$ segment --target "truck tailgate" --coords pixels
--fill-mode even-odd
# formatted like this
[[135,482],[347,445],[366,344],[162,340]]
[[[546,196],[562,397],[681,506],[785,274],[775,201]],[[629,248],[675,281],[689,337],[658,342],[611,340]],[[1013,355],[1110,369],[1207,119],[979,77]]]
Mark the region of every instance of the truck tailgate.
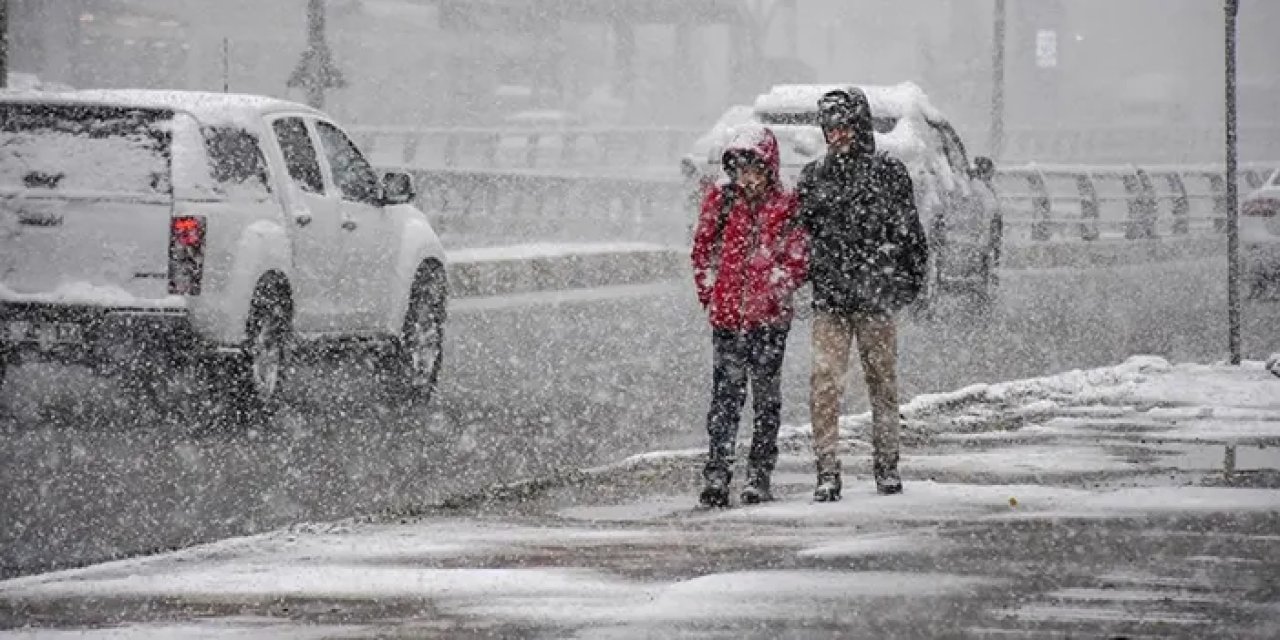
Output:
[[107,105],[62,103],[52,100],[48,103],[27,101],[0,102],[0,301],[28,301],[109,306],[154,306],[168,297],[168,242],[173,203],[171,152],[173,111]]
[[24,300],[109,306],[136,306],[168,297],[168,240],[171,203],[94,197],[63,197],[12,196],[0,200],[0,300]]

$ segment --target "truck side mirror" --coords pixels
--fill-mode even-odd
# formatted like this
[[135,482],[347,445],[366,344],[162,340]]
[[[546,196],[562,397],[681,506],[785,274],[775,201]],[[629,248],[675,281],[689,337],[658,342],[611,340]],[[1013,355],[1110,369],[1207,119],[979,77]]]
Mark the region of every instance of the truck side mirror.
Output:
[[987,157],[977,157],[974,161],[973,173],[974,177],[987,182],[991,181],[995,176],[996,171],[994,161]]
[[384,206],[406,204],[413,202],[417,195],[412,174],[405,172],[391,171],[384,174],[382,180],[382,199]]

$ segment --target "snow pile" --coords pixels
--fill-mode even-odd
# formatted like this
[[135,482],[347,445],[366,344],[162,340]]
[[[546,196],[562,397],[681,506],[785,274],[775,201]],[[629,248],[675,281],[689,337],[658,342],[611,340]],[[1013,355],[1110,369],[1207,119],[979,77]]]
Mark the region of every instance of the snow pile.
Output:
[[1266,364],[1258,361],[1244,361],[1238,366],[1225,365],[1179,364],[1157,376],[1150,377],[1120,400],[1139,405],[1172,407],[1161,411],[1185,410],[1198,417],[1229,416],[1244,418],[1273,412],[1280,407],[1280,386],[1274,378],[1266,374]]
[[[1163,358],[1151,356],[1136,356],[1117,366],[1067,372],[1050,376],[997,383],[976,384],[955,391],[917,396],[900,408],[907,421],[924,420],[942,415],[955,415],[976,409],[1008,416],[1023,414],[1046,414],[1061,406],[1116,403],[1133,396],[1140,384],[1149,380],[1152,375],[1169,372],[1175,368]],[[871,427],[871,413],[842,417],[840,426],[842,438],[850,438],[863,433]],[[782,429],[781,439],[808,438],[811,432],[810,425],[792,426]]]

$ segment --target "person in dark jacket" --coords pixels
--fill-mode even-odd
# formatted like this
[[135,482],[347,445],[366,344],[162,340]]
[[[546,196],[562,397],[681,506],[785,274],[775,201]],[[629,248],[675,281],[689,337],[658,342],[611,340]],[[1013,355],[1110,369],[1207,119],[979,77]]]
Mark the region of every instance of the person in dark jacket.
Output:
[[699,301],[709,314],[714,351],[712,399],[707,419],[709,454],[703,473],[706,484],[699,498],[703,506],[728,506],[737,433],[749,382],[753,399],[754,429],[749,455],[747,482],[740,499],[746,504],[771,501],[770,478],[778,453],[776,442],[780,425],[782,364],[793,312],[793,294],[804,280],[807,255],[806,237],[794,220],[798,200],[779,180],[779,148],[774,134],[766,128],[755,126],[739,129],[725,149],[722,162],[730,181],[712,186],[703,199],[691,254],[694,278]]
[[873,474],[880,494],[900,493],[902,485],[898,470],[900,421],[896,375],[897,341],[894,314],[914,300],[923,288],[928,258],[928,243],[914,203],[912,181],[903,163],[876,150],[869,101],[860,89],[839,89],[827,93],[819,100],[819,121],[828,145],[828,154],[804,167],[798,187],[800,201],[799,224],[808,231],[810,242],[809,278],[813,286],[814,325],[811,412],[818,477],[814,498],[818,502],[839,501],[842,487],[838,442],[838,418],[852,341],[856,341],[872,405]]

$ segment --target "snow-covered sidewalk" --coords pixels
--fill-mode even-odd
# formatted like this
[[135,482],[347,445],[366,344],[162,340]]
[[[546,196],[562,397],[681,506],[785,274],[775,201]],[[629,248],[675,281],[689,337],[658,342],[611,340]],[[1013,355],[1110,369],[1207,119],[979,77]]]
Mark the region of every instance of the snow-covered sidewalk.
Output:
[[699,452],[661,452],[456,501],[449,507],[421,508],[348,522],[311,525],[154,556],[0,582],[0,638],[231,637],[241,638],[392,637],[1016,637],[1033,632],[1046,636],[1280,637],[1280,534],[1280,380],[1255,361],[1239,367],[1171,364],[1144,356],[1115,367],[988,385],[917,398],[903,408],[907,420],[906,493],[896,497],[878,497],[867,474],[866,415],[844,420],[846,495],[840,504],[811,504],[812,474],[806,427],[787,428],[776,482],[779,502],[710,512],[693,509]]

